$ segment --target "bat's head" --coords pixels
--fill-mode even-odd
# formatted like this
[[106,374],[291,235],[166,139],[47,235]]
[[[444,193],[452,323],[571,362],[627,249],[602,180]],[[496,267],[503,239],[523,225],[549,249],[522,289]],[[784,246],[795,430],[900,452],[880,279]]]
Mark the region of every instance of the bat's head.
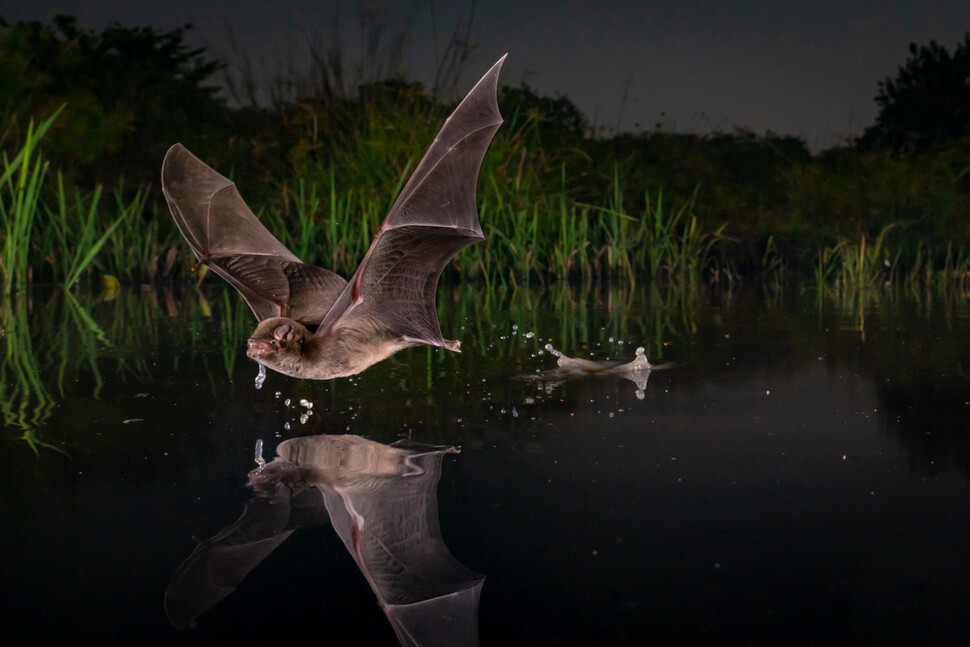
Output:
[[287,375],[299,376],[303,355],[305,342],[310,334],[303,324],[288,318],[276,317],[263,320],[248,341],[247,356],[263,363],[266,367]]

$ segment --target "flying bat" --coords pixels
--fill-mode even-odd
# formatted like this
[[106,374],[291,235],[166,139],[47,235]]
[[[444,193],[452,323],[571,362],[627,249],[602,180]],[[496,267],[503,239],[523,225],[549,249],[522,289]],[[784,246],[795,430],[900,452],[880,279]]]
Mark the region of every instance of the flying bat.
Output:
[[428,344],[459,352],[460,342],[443,339],[436,313],[436,286],[442,270],[459,251],[484,238],[477,214],[476,184],[483,157],[502,120],[497,103],[497,85],[504,55],[479,81],[448,118],[390,210],[361,263],[349,282],[332,271],[303,263],[259,222],[242,198],[235,184],[202,162],[179,143],[171,146],[162,165],[162,188],[176,224],[200,262],[237,288],[260,322],[248,342],[247,355],[266,367],[296,378],[327,379],[353,375],[407,347]]

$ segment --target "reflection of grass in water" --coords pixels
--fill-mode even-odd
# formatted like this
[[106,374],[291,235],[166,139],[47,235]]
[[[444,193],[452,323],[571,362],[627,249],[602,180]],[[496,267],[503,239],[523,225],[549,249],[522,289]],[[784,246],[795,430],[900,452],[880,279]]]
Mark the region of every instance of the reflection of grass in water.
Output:
[[[588,349],[599,342],[603,351],[632,357],[633,349],[640,344],[647,348],[651,361],[661,360],[669,353],[669,340],[690,335],[696,328],[693,316],[702,289],[692,282],[634,287],[591,283],[587,284],[555,283],[543,288],[487,287],[481,283],[442,284],[438,292],[438,311],[444,338],[461,340],[465,352],[495,359],[525,358],[524,349],[538,354],[547,340],[569,349]],[[199,291],[187,294],[180,306],[180,318],[214,318],[221,332],[213,340],[221,350],[222,368],[204,367],[214,391],[243,364],[249,364],[245,357],[245,343],[257,323],[250,309],[234,290],[220,285],[203,285]],[[411,362],[420,357],[426,361],[420,366],[422,380],[429,383],[454,360],[449,354],[427,347],[423,351],[411,350],[394,361]],[[613,347],[611,340],[633,345],[627,351]],[[341,381],[329,382],[330,389],[342,388]],[[185,340],[185,348],[192,347],[192,340]],[[557,313],[553,320],[547,315],[550,311]],[[504,328],[510,324],[516,326],[516,331]],[[252,376],[257,375],[254,363]],[[531,331],[534,337],[524,337]]]
[[[57,399],[71,397],[70,389],[81,381],[82,372],[92,380],[91,397],[99,399],[104,382],[99,360],[113,355],[116,345],[108,340],[116,340],[130,348],[145,348],[146,344],[157,345],[157,305],[152,299],[132,297],[84,304],[70,292],[57,290],[41,306],[25,296],[5,301],[0,309],[0,322],[4,331],[3,353],[0,357],[0,408],[5,426],[21,429],[22,438],[36,453],[40,447],[62,450],[42,440],[41,433],[50,418]],[[149,374],[147,359],[139,355],[132,359],[116,355],[116,374],[123,382],[129,375],[144,378]],[[106,333],[98,320],[111,322]]]
[[36,454],[40,447],[63,451],[39,438],[39,431],[46,424],[57,402],[49,389],[54,388],[60,397],[65,397],[65,385],[76,378],[79,367],[86,366],[94,378],[93,396],[97,398],[103,384],[97,361],[102,347],[110,345],[104,332],[73,294],[57,291],[41,310],[34,313],[31,300],[23,298],[7,300],[2,307],[2,326],[5,332],[5,352],[0,363],[0,408],[3,412],[4,425],[21,429],[21,437]]
[[95,385],[93,391],[93,397],[98,398],[103,382],[97,363],[99,352],[98,342],[105,346],[111,345],[104,332],[72,293],[64,292],[65,308],[70,316],[70,320],[74,325],[69,328],[78,332],[75,338],[77,344],[76,348],[71,348],[70,341],[66,333],[60,336],[62,347],[59,356],[58,384],[59,392],[64,395],[64,377],[69,361],[72,356],[78,364],[82,363],[88,366],[95,380]]
[[256,321],[249,306],[240,298],[229,290],[223,290],[220,302],[220,322],[223,360],[227,375],[232,377],[236,363],[239,358],[247,340],[255,328]]
[[[151,381],[159,350],[168,345],[180,349],[196,348],[205,337],[199,334],[204,321],[210,314],[208,303],[200,293],[192,292],[181,304],[169,290],[114,295],[110,298],[84,300],[67,291],[55,290],[41,303],[42,293],[35,291],[32,299],[24,293],[0,303],[0,406],[4,427],[18,429],[22,440],[36,453],[41,448],[60,449],[43,440],[43,429],[49,422],[58,400],[73,397],[78,384],[91,384],[89,396],[99,400],[104,385],[103,372],[107,362],[116,381]],[[223,289],[220,302],[221,342],[225,365],[214,371],[205,367],[214,391],[224,382],[223,369],[231,376],[242,342],[252,329],[253,320],[247,306],[230,289]],[[172,370],[178,371],[186,353],[172,353]],[[166,325],[166,319],[177,320],[177,326]]]
[[36,432],[51,415],[55,402],[41,379],[37,355],[33,348],[27,316],[28,299],[5,300],[0,308],[0,321],[2,325],[5,352],[0,362],[0,410],[3,414],[4,426],[19,428],[22,433],[20,437],[37,455],[39,447],[57,448],[39,439]]
[[970,293],[963,285],[957,282],[941,282],[922,289],[909,283],[850,289],[832,284],[816,287],[815,300],[820,326],[824,326],[822,319],[827,312],[836,312],[840,316],[842,328],[858,332],[862,341],[866,341],[871,326],[869,314],[876,314],[877,321],[882,321],[879,315],[888,309],[895,310],[907,303],[917,305],[917,311],[923,313],[927,319],[940,318],[950,329],[961,311],[965,311]]
[[[0,339],[0,406],[5,428],[12,428],[36,452],[45,446],[43,435],[55,414],[56,403],[78,398],[109,398],[127,383],[137,383],[139,391],[190,374],[193,383],[208,384],[214,396],[223,397],[230,391],[251,392],[256,369],[244,356],[245,342],[256,320],[237,292],[217,281],[181,295],[168,291],[121,294],[110,300],[85,300],[57,290],[46,302],[36,295],[33,304],[24,296],[3,305],[0,322],[5,332]],[[546,341],[576,357],[631,360],[636,346],[643,344],[652,363],[691,361],[692,346],[683,342],[711,332],[709,298],[720,304],[713,316],[726,318],[746,307],[745,294],[713,293],[695,283],[631,285],[557,283],[541,288],[488,288],[471,283],[445,284],[438,291],[438,309],[444,337],[463,340],[463,356],[429,348],[406,350],[373,374],[392,377],[386,389],[406,393],[411,406],[431,411],[439,405],[435,394],[442,384],[463,383],[478,363],[498,362],[500,374],[511,376],[545,366],[552,358],[538,356]],[[922,294],[920,316],[940,322],[965,314],[967,294],[950,292],[912,293],[904,289],[832,290],[818,291],[819,329],[857,330],[871,341],[888,334],[887,315]],[[280,376],[270,389],[285,388],[310,394],[320,407],[362,397],[357,380],[338,380],[326,383],[301,382]],[[516,383],[490,379],[487,389],[496,401],[513,396]],[[393,421],[392,399],[368,398],[369,412],[380,410]],[[783,311],[803,319],[804,312]]]
[[[581,284],[560,282],[544,288],[488,288],[467,283],[440,290],[438,310],[445,336],[459,334],[461,325],[472,334],[460,335],[468,342],[476,340],[480,354],[505,356],[521,354],[521,342],[508,332],[508,340],[496,339],[495,322],[497,317],[509,317],[517,329],[515,337],[534,332],[528,348],[537,354],[549,338],[558,347],[573,349],[585,348],[598,341],[608,347],[610,339],[645,346],[651,360],[663,358],[670,339],[692,333],[696,327],[693,317],[701,290],[694,281],[659,285],[655,282],[639,287],[591,282]],[[557,313],[554,321],[548,318],[549,311]]]

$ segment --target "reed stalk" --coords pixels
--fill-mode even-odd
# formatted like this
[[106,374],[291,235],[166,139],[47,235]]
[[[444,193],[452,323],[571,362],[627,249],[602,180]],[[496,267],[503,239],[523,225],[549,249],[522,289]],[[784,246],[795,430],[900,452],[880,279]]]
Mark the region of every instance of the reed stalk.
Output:
[[857,241],[844,237],[838,239],[834,245],[823,247],[817,252],[815,272],[815,283],[820,286],[832,283],[838,290],[854,290],[870,288],[893,282],[897,275],[899,252],[891,257],[887,241],[887,235],[899,225],[892,223],[882,229],[872,242],[864,233]]
[[12,159],[3,152],[3,168],[0,174],[0,229],[5,234],[0,250],[0,273],[3,279],[3,295],[8,296],[16,289],[23,289],[29,283],[31,274],[30,258],[35,218],[40,204],[40,196],[48,166],[37,150],[37,145],[61,111],[63,107],[41,122],[35,131],[33,119],[29,122],[24,144]]

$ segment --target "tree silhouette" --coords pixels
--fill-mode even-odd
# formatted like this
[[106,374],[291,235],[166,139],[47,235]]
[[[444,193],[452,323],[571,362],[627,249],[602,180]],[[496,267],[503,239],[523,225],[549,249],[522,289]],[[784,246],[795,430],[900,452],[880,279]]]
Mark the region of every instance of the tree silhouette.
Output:
[[157,167],[168,145],[175,141],[186,141],[199,150],[200,143],[226,131],[228,112],[211,79],[223,64],[206,58],[204,49],[190,49],[184,41],[188,27],[167,31],[111,25],[99,34],[78,27],[74,17],[58,14],[50,27],[39,22],[20,22],[10,25],[0,19],[0,116],[4,117],[0,142],[15,144],[26,130],[29,119],[41,120],[65,102],[68,106],[45,141],[45,153],[58,168],[71,170],[74,180],[86,187],[97,181],[113,184],[123,175],[130,185],[155,181]]
[[970,32],[952,54],[933,40],[927,46],[917,46],[914,42],[909,45],[910,58],[900,67],[895,79],[888,77],[879,84],[879,92],[875,99],[880,109],[875,125],[867,129],[858,142],[861,149],[888,147],[897,150],[908,150],[919,152],[938,148],[970,136]]

